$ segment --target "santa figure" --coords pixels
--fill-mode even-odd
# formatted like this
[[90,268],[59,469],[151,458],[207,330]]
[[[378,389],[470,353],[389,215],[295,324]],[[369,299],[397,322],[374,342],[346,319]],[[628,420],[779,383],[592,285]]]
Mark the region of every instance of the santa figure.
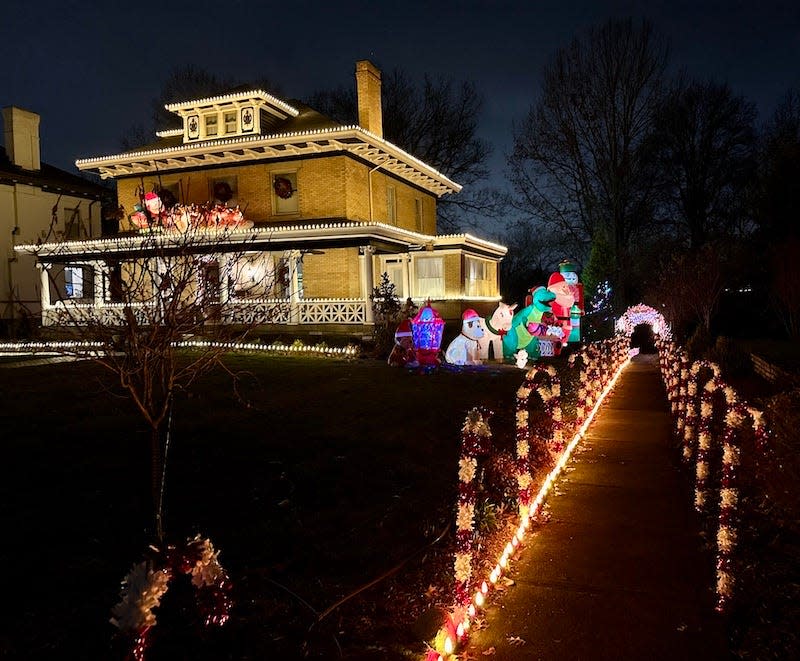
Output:
[[411,323],[409,319],[405,319],[399,324],[395,334],[395,345],[387,361],[390,366],[414,368],[419,365],[413,345]]
[[548,281],[547,290],[551,292],[555,295],[555,299],[552,303],[552,311],[556,318],[564,333],[564,338],[565,344],[570,336],[572,327],[571,320],[571,311],[572,307],[575,302],[574,290],[561,272],[556,272],[551,275]]

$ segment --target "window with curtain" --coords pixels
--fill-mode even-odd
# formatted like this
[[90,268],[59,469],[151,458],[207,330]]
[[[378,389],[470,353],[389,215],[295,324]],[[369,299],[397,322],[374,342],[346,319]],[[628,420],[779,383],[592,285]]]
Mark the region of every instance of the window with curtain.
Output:
[[417,296],[424,298],[442,298],[445,294],[444,267],[444,261],[442,257],[426,257],[415,259],[416,287]]
[[490,271],[488,262],[474,258],[466,257],[466,273],[465,292],[467,296],[490,296],[492,293],[492,284],[490,278]]

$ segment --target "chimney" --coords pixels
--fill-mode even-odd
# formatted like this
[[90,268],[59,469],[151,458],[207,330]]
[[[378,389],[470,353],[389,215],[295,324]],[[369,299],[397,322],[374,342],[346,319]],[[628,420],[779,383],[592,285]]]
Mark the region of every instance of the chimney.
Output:
[[381,75],[380,70],[367,60],[356,61],[356,77],[358,112],[358,121],[360,126],[381,138],[383,137],[382,120],[381,89]]
[[40,116],[35,113],[12,106],[3,108],[4,133],[5,147],[9,160],[15,165],[24,169],[37,171],[41,169],[39,130]]

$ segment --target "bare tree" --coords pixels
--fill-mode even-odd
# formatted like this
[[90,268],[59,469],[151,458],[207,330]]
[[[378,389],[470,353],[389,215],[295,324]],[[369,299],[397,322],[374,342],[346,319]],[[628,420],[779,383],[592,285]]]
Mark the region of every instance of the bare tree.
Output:
[[[478,137],[478,124],[482,107],[482,97],[473,83],[426,76],[421,84],[414,83],[405,72],[396,69],[383,75],[382,84],[382,101],[383,131],[386,138],[464,186],[465,192],[451,198],[443,198],[437,206],[439,226],[445,230],[452,230],[462,225],[462,214],[497,215],[505,201],[488,188],[478,186],[488,178],[487,160],[491,153],[490,144]],[[308,101],[309,105],[343,124],[357,124],[357,102],[355,90],[351,86],[316,92]]]
[[800,213],[800,188],[797,183],[800,179],[800,90],[789,90],[764,129],[760,159],[760,183],[757,204],[757,220],[765,242],[773,242],[788,236],[798,236],[800,232],[800,224],[798,220]]
[[666,218],[677,226],[679,236],[687,237],[690,249],[698,249],[708,241],[721,236],[734,236],[742,226],[756,164],[755,107],[741,97],[735,97],[727,84],[691,81],[681,77],[665,98],[656,114],[652,146],[664,182]]
[[[138,233],[95,241],[76,249],[68,243],[45,243],[33,250],[49,272],[50,292],[57,292],[53,306],[43,311],[49,324],[73,339],[98,343],[93,359],[111,373],[127,394],[150,430],[151,486],[155,513],[155,531],[160,540],[164,535],[164,492],[174,394],[190,389],[199,376],[222,364],[223,342],[243,339],[258,323],[267,323],[286,312],[282,302],[268,299],[278,286],[276,269],[264,246],[253,247],[254,236],[240,211],[215,205],[165,208],[160,198],[151,193],[134,216],[141,227]],[[238,298],[260,300],[259,312],[245,319],[226,317]],[[178,343],[189,338],[206,341],[190,350],[180,348]]]
[[510,174],[516,197],[516,206],[535,222],[548,225],[573,240],[574,254],[585,254],[590,243],[600,236],[612,251],[616,272],[607,274],[614,283],[616,292],[625,300],[627,283],[625,278],[631,243],[652,221],[656,188],[652,162],[646,144],[660,99],[667,54],[666,46],[647,21],[637,24],[630,20],[613,20],[592,30],[557,52],[544,70],[541,97],[515,132],[514,150],[509,160]]

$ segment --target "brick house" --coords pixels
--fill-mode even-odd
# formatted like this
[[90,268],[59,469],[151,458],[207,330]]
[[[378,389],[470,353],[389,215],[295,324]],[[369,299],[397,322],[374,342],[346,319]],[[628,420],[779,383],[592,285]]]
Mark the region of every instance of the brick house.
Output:
[[[44,325],[56,324],[58,310],[74,304],[99,308],[109,305],[108,254],[136,250],[138,229],[126,216],[145,191],[164,191],[184,205],[199,205],[215,199],[230,207],[238,206],[247,221],[247,229],[229,231],[223,246],[212,231],[205,240],[206,258],[216,265],[201,277],[222,278],[213,289],[227,323],[256,319],[273,305],[284,304],[287,314],[263,316],[270,324],[301,326],[292,330],[358,334],[368,331],[373,319],[369,296],[384,271],[391,278],[401,299],[432,300],[445,318],[457,319],[466,306],[488,311],[499,299],[498,266],[507,248],[468,234],[437,236],[435,207],[440,196],[459,193],[461,186],[382,137],[380,72],[367,60],[356,64],[359,125],[343,126],[297,101],[286,102],[258,89],[167,105],[180,119],[183,127],[158,133],[157,143],[121,154],[77,160],[77,168],[117,180],[118,201],[126,210],[117,236],[17,248],[34,253],[42,268],[42,304]],[[256,296],[237,294],[235,283],[219,275],[230,271],[221,267],[237,249],[237,236],[247,243],[247,254],[277,276],[271,289]],[[84,285],[80,300],[68,294],[63,274],[79,268]],[[171,242],[170,232],[160,240]]]

